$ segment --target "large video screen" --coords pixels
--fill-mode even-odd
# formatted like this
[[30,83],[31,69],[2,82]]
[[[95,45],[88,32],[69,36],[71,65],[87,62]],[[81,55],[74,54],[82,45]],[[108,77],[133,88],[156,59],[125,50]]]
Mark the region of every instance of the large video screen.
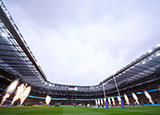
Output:
[[69,86],[68,90],[73,91],[78,91],[78,87],[76,86]]

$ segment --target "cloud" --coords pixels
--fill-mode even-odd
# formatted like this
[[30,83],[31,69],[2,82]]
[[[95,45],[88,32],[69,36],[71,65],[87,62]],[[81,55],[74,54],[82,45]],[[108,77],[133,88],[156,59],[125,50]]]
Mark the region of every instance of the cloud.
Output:
[[[124,1],[120,2],[114,1],[110,2],[106,1],[91,1],[89,0],[81,2],[79,1],[69,1],[65,2],[50,1],[40,3],[35,0],[31,2],[16,2],[12,3],[6,2],[6,5],[13,6],[9,8],[12,13],[11,13],[15,19],[17,24],[34,54],[42,68],[46,74],[48,79],[56,83],[69,84],[91,85],[96,84],[113,74],[120,69],[132,61],[137,58],[147,50],[155,45],[159,42],[159,25],[160,27],[159,18],[159,7],[154,3],[146,2],[132,1]],[[27,8],[30,4],[30,9]]]

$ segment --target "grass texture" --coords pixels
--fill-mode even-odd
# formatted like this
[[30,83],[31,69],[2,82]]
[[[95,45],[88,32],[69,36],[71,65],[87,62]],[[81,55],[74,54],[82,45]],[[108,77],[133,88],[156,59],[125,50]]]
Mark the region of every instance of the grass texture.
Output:
[[0,115],[160,115],[160,107],[126,107],[125,109],[119,108],[110,108],[107,110],[104,108],[95,108],[77,107],[62,107],[44,106],[31,106],[29,107],[0,107]]

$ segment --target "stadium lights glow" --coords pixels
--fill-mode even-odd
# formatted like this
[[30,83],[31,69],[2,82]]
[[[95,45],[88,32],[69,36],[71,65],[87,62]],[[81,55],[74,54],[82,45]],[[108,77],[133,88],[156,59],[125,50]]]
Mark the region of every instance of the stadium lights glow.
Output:
[[157,53],[156,56],[160,56],[160,53]]
[[151,48],[149,51],[148,49],[148,53],[151,53],[152,52]]
[[1,36],[5,38],[7,38],[7,35],[5,33],[1,33]]
[[160,47],[160,43],[159,42],[156,46],[157,47],[155,48]]
[[143,64],[147,63],[145,62],[145,61],[141,63]]

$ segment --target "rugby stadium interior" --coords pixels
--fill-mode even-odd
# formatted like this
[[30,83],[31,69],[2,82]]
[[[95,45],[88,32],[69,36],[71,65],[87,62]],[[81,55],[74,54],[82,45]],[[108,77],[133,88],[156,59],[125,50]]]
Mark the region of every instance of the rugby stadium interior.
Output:
[[[118,97],[122,97],[120,98],[125,106],[144,106],[159,105],[160,103],[160,50],[160,44],[158,44],[154,47],[126,66],[96,85],[90,86],[68,85],[53,83],[47,80],[45,73],[38,64],[34,56],[16,25],[7,9],[1,0],[0,5],[0,101],[5,94],[7,86],[17,79],[21,82],[18,84],[27,83],[32,88],[30,93],[25,101],[24,100],[23,106],[25,105],[36,106],[45,105],[45,99],[48,94],[51,98],[50,105],[54,105],[57,106],[61,105],[84,106],[97,106],[105,108],[105,101],[107,101],[109,106],[112,107],[121,106]],[[15,93],[14,93],[4,102],[3,106],[10,106],[13,97]],[[18,101],[12,105],[15,106],[19,105]],[[147,98],[145,91],[151,99],[151,101]],[[127,104],[126,96],[130,102]],[[138,98],[136,101],[135,94]]]

